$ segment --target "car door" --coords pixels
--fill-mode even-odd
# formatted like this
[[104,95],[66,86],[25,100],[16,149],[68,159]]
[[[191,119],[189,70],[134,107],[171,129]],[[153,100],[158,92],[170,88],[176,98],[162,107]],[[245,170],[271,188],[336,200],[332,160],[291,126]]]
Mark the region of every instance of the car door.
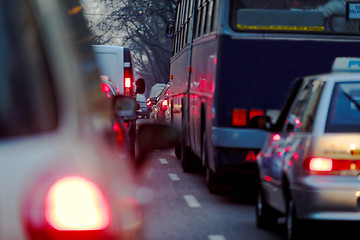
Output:
[[287,175],[289,167],[293,165],[294,157],[296,160],[301,157],[305,149],[305,144],[308,138],[310,137],[314,121],[315,114],[318,103],[323,85],[324,84],[317,79],[313,78],[307,80],[303,88],[301,88],[296,98],[291,107],[288,115],[284,123],[283,129],[279,134],[279,140],[275,146],[275,151],[271,162],[270,173],[269,175],[272,182],[272,186],[271,199],[280,210],[285,212],[285,198],[283,194],[284,192],[284,182],[285,179],[289,180]]

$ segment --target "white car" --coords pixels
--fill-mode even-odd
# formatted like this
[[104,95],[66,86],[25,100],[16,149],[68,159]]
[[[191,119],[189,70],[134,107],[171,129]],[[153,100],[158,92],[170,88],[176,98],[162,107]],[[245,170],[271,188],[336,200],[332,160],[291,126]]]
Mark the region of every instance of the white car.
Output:
[[257,157],[257,164],[259,172],[259,186],[256,208],[257,227],[264,228],[271,226],[281,216],[285,216],[286,221],[287,239],[294,239],[300,232],[304,232],[302,223],[309,221],[355,221],[360,222],[360,138],[360,60],[350,58],[338,59],[334,64],[332,73],[306,77],[300,79],[294,90],[290,95],[289,100],[279,118],[281,128],[272,132]]
[[[79,2],[72,0],[13,0],[0,2],[0,144],[0,213],[0,239],[30,240],[35,239],[141,239],[142,215],[142,201],[137,196],[138,187],[135,180],[135,167],[139,167],[145,158],[137,158],[135,163],[123,149],[117,148],[111,123],[111,118],[135,115],[135,102],[132,98],[116,95],[113,110],[106,102],[106,95],[100,91],[100,77],[90,43],[86,41],[91,39],[84,20]],[[154,139],[159,133],[158,125],[153,132],[150,125],[140,131],[144,136],[153,134],[150,146],[140,142],[139,150],[144,157],[152,148],[167,147]],[[163,129],[166,133],[161,138],[170,136],[168,130]]]

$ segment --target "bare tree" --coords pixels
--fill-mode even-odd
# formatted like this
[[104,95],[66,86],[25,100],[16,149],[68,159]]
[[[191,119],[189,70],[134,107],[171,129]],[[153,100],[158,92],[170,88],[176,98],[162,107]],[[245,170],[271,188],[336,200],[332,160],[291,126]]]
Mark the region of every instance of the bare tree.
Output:
[[158,82],[165,83],[169,80],[169,72],[171,49],[171,40],[164,37],[164,35],[167,23],[174,18],[176,0],[97,0],[96,2],[89,0],[82,0],[85,9],[84,12],[89,22],[89,26],[93,33],[94,37],[94,43],[99,44],[128,46],[131,49],[136,67],[138,77],[143,77],[146,81],[147,93],[153,84]]

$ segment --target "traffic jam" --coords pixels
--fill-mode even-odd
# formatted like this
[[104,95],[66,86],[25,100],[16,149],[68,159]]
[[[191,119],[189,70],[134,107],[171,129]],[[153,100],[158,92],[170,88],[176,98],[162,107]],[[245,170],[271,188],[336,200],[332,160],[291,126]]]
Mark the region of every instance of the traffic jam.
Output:
[[[192,240],[287,239],[343,239],[356,238],[360,220],[360,3],[356,1],[197,0],[145,1],[12,0],[0,2],[0,163],[0,239],[8,240],[147,240],[188,239]],[[161,49],[166,43],[165,58],[144,54]],[[105,29],[106,21],[95,24],[103,15],[110,22],[111,30]],[[115,11],[116,22],[111,22],[109,12],[101,13],[104,9]],[[154,71],[164,65],[166,75]],[[162,31],[148,38],[157,28]],[[166,8],[170,17],[162,15]],[[125,35],[118,36],[117,27]],[[159,41],[153,36],[161,36]]]

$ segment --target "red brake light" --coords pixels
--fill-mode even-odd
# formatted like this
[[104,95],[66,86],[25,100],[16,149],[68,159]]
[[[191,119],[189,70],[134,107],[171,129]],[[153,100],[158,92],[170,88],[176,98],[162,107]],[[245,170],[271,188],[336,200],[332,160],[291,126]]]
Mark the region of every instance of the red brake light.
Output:
[[105,83],[103,83],[102,85],[101,83],[101,88],[102,92],[105,92],[106,93],[110,91],[110,87]]
[[233,126],[246,126],[247,124],[247,110],[245,109],[233,109],[232,116],[232,122]]
[[83,178],[75,176],[69,176],[59,180],[52,185],[46,196],[45,207],[45,216],[48,223],[54,228],[58,230],[99,230],[107,228],[110,222],[110,211],[109,206],[105,197],[96,184]]
[[309,162],[309,169],[312,171],[328,172],[333,170],[333,160],[330,158],[323,158],[313,157],[315,158],[311,158]]
[[275,134],[274,136],[273,134],[273,138],[272,136],[273,141],[279,141],[281,139],[281,135],[279,134]]
[[125,95],[131,96],[132,95],[133,87],[133,79],[132,72],[130,68],[125,68],[124,71],[124,91]]
[[251,120],[253,117],[258,116],[262,116],[264,115],[264,111],[261,109],[251,109],[249,113],[249,119]]
[[125,78],[125,88],[130,88],[131,86],[131,78]]
[[167,110],[168,106],[168,100],[166,99],[165,98],[161,104],[162,106],[162,110],[165,111]]

